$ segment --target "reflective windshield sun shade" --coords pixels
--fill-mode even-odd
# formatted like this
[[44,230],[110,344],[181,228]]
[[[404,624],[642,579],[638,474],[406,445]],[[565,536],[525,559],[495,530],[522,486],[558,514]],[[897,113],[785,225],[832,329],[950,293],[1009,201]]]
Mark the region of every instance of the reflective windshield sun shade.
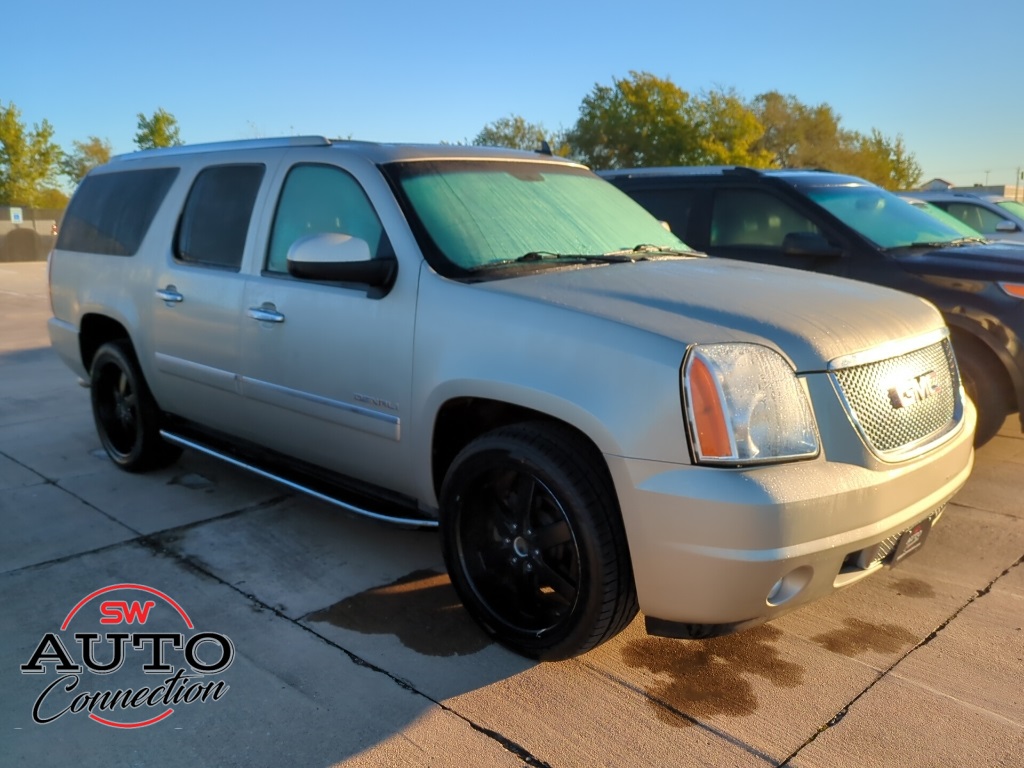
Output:
[[609,183],[578,167],[548,163],[455,160],[407,163],[397,168],[401,188],[414,212],[442,258],[459,269],[468,270],[493,263],[512,260],[531,252],[598,255],[649,243],[679,249],[687,248],[651,215]]

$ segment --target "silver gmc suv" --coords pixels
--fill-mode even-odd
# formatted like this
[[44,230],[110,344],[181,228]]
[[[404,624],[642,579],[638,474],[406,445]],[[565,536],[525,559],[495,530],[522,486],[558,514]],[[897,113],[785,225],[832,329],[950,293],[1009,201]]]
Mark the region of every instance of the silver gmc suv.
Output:
[[452,146],[405,146],[295,137],[146,151],[116,158],[84,179],[68,208],[50,264],[51,343],[70,367],[89,382],[98,435],[111,459],[129,472],[167,465],[185,448],[211,454],[362,514],[410,525],[437,526],[453,585],[480,626],[506,646],[534,658],[559,659],[585,652],[623,629],[641,609],[652,635],[703,638],[755,625],[844,587],[916,551],[972,469],[975,409],[965,395],[940,313],[922,299],[862,283],[694,254],[623,193],[577,164],[541,154]]

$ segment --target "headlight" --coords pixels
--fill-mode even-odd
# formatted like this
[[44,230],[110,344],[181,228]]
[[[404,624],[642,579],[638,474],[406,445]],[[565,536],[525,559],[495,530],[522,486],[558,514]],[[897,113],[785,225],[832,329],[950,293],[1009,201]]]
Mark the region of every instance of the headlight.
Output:
[[694,346],[689,350],[682,369],[684,402],[696,458],[701,463],[732,464],[774,461],[813,457],[819,450],[814,418],[805,394],[792,369],[779,354],[764,346],[746,343],[720,343]]

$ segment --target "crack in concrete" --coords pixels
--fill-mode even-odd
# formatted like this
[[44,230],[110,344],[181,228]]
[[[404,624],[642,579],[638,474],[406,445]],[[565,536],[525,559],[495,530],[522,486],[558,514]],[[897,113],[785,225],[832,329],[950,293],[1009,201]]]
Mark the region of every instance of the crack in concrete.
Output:
[[598,667],[592,665],[584,661],[583,666],[614,684],[636,693],[656,706],[663,708],[674,715],[746,752],[752,756],[774,767],[776,764],[771,756],[727,732],[682,711],[668,702],[652,695],[646,690],[623,679],[617,677]]
[[[525,765],[541,768],[552,768],[549,763],[533,755],[523,746],[498,732],[481,725],[417,688],[413,683],[371,662],[302,623],[300,618],[292,619],[277,608],[266,603],[253,594],[245,591],[221,578],[193,559],[165,546],[161,540],[163,536],[201,525],[209,521],[201,521],[147,536],[143,536],[134,542],[146,547],[156,554],[174,559],[190,569],[227,587],[256,605],[345,654],[352,663],[386,677],[402,689],[425,700],[465,722],[469,727],[494,741],[505,750],[523,761]],[[242,514],[238,511],[228,514]]]
[[0,456],[7,459],[18,466],[37,476],[42,480],[42,484],[56,484],[55,481],[47,477],[41,473],[20,461],[14,457],[0,450]]
[[4,457],[41,478],[42,484],[53,485],[73,498],[134,534],[134,538],[89,550],[21,567],[4,573],[11,574],[66,562],[80,557],[124,546],[139,545],[152,551],[156,554],[174,559],[189,568],[229,588],[263,609],[311,634],[345,654],[355,664],[387,677],[404,690],[421,697],[463,721],[474,730],[490,738],[510,753],[523,760],[524,764],[538,768],[551,768],[550,764],[536,757],[515,741],[477,723],[418,689],[410,682],[370,662],[301,623],[298,619],[292,619],[273,606],[268,605],[251,593],[247,593],[219,577],[193,559],[164,546],[161,540],[165,536],[178,534],[209,523],[239,516],[248,512],[257,511],[291,498],[292,494],[285,494],[213,517],[148,534],[143,533],[112,516],[72,491],[60,485],[59,480],[47,477],[5,453],[0,452]]
[[[254,503],[216,516],[147,534],[140,531],[106,512],[79,495],[60,484],[60,481],[46,478],[15,459],[11,460],[44,479],[41,485],[51,485],[131,533],[134,537],[89,550],[79,552],[1,572],[5,575],[12,574],[66,562],[82,556],[103,552],[128,544],[143,543],[149,538],[186,531],[210,522],[228,519],[253,511],[257,511],[291,498],[293,494],[283,494],[264,501]],[[7,456],[1,452],[0,455]]]
[[903,661],[919,649],[929,644],[967,608],[980,598],[990,593],[997,582],[1006,576],[1014,569],[1024,564],[1024,554],[994,578],[984,587],[980,589],[952,614],[921,640],[884,670],[868,685],[837,712],[810,737],[779,764],[779,768],[784,768],[823,733],[843,720],[853,706],[882,680],[886,677]]

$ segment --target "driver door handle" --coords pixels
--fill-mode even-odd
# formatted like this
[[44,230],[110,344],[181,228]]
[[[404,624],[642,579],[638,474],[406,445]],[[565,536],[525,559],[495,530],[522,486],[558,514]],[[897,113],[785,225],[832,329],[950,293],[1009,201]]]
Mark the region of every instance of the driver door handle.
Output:
[[273,305],[264,305],[257,307],[250,307],[247,311],[248,316],[253,319],[263,322],[280,323],[284,322],[285,316],[277,311]]

